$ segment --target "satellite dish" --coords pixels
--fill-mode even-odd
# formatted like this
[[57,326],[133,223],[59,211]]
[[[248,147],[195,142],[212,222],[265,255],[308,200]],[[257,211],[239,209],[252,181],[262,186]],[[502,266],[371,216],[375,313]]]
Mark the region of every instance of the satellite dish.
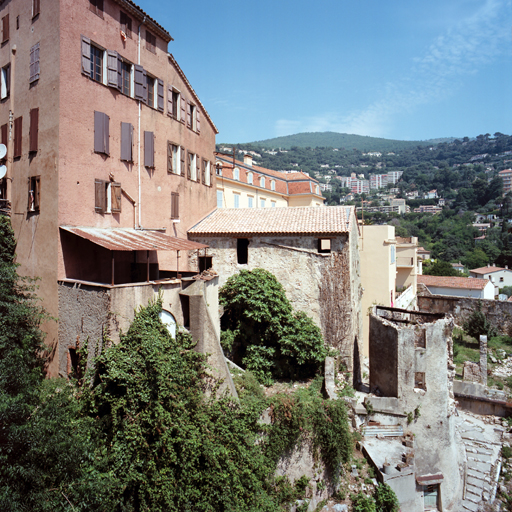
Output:
[[6,156],[7,150],[6,146],[4,144],[0,144],[0,159],[2,159]]
[[0,179],[4,178],[6,174],[6,171],[7,169],[5,165],[1,165],[3,166],[0,166]]
[[162,310],[159,315],[159,317],[163,324],[164,324],[168,331],[175,340],[176,337],[176,321],[173,315],[169,312],[165,310]]

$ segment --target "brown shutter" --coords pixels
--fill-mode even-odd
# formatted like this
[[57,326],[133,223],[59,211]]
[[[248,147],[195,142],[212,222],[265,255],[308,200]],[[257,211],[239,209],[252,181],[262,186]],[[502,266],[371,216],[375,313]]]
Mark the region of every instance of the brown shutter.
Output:
[[129,162],[132,162],[133,132],[133,126],[129,123],[125,123],[121,122],[121,160]]
[[185,176],[186,172],[186,151],[184,147],[182,145],[181,148],[180,154],[181,160],[181,167],[180,172],[181,176]]
[[153,132],[145,131],[144,134],[144,163],[145,167],[154,168],[154,136]]
[[81,38],[82,65],[82,73],[91,78],[91,61],[90,48],[91,46],[90,39],[82,35]]
[[38,152],[38,117],[39,109],[35,108],[30,110],[30,119],[29,142],[29,152]]
[[111,183],[111,202],[112,206],[111,209],[112,213],[120,213],[121,211],[121,184],[119,183],[115,182]]
[[95,179],[95,211],[99,213],[103,213],[105,209],[106,205],[106,185],[105,181]]
[[103,117],[103,113],[96,111],[94,113],[94,151],[98,153],[103,153],[104,151],[103,145],[104,137],[103,130],[104,126]]
[[187,151],[186,160],[187,179],[191,180],[191,168],[190,157],[191,153]]
[[191,106],[189,101],[187,99],[186,106],[187,122],[186,124],[188,128],[191,128],[192,124],[191,113]]
[[148,99],[147,80],[147,74],[145,70],[143,70],[143,96],[142,101],[143,99],[144,103],[148,104]]
[[212,163],[210,163],[210,181],[209,185],[211,188],[213,184],[214,174],[213,169],[214,167]]
[[167,170],[168,174],[173,172],[173,145],[172,143],[168,141],[167,146]]
[[36,15],[40,13],[40,0],[33,0],[33,8],[32,17],[38,16]]
[[171,194],[171,218],[174,219],[179,219],[179,193],[173,192]]
[[40,176],[36,176],[38,177],[33,178],[34,184],[34,207],[36,211],[39,211],[40,207]]
[[200,183],[201,181],[201,159],[197,154],[196,156],[196,181]]
[[187,102],[183,96],[182,94],[180,99],[181,117],[181,121],[182,123],[186,123],[187,107]]
[[168,85],[167,96],[167,114],[168,116],[173,117],[173,90],[171,85]]
[[5,124],[0,127],[1,137],[1,144],[3,144],[7,146],[8,138],[8,126],[9,125]]
[[196,129],[197,133],[200,133],[200,112],[198,107],[196,107]]
[[21,157],[22,151],[22,117],[14,119],[14,153],[13,157],[16,158]]
[[158,93],[157,100],[157,110],[161,112],[165,111],[164,110],[164,84],[163,80],[159,79],[157,79],[157,95]]
[[9,38],[9,14],[8,14],[2,18],[2,43],[6,42]]
[[104,128],[103,132],[104,136],[104,143],[103,141],[104,149],[104,153],[109,156],[109,118],[110,117],[105,114],[103,114],[103,118]]
[[144,101],[144,70],[142,66],[135,64],[134,67],[135,75],[134,73],[135,93],[135,99],[137,100]]
[[6,93],[8,97],[10,95],[11,75],[11,66],[9,63],[5,68],[5,72],[6,88]]
[[30,51],[30,64],[29,83],[33,83],[35,81],[39,79],[40,73],[39,55],[40,51],[40,43],[38,43],[32,47]]
[[119,89],[118,70],[118,55],[116,51],[107,50],[107,85],[114,88]]

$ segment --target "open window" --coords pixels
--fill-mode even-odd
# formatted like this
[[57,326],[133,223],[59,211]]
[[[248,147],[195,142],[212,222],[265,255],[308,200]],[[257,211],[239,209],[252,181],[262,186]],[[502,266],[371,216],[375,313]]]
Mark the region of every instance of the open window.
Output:
[[331,253],[331,239],[323,238],[319,239],[318,240],[318,253],[321,253],[326,254]]
[[212,268],[212,256],[200,256],[199,259],[199,273],[204,272],[202,271],[208,270]]
[[29,177],[28,182],[28,204],[27,208],[28,212],[40,212],[40,176],[32,176],[34,177]]
[[95,182],[95,211],[98,213],[121,213],[121,197],[122,191],[120,183],[101,180],[96,179]]
[[248,262],[248,253],[249,239],[245,238],[240,238],[238,239],[237,240],[237,263],[240,264],[247,264]]
[[415,380],[414,387],[420,389],[426,390],[425,373],[426,372],[415,372]]
[[180,146],[168,140],[168,156],[167,154],[168,159],[167,172],[170,174],[181,174],[180,166],[181,162],[181,150]]

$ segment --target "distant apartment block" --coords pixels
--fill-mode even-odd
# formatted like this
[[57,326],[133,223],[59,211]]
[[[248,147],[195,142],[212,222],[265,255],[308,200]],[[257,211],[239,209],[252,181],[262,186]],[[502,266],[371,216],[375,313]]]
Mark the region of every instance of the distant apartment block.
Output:
[[509,193],[512,189],[512,169],[507,169],[499,172],[499,176],[502,178],[503,182],[503,189],[504,193]]
[[361,174],[357,176],[353,172],[350,177],[340,176],[342,177],[336,177],[341,181],[342,187],[350,188],[352,193],[369,193],[370,189],[378,190],[379,189],[384,188],[389,184],[396,184],[402,176],[403,171],[393,171],[386,174],[374,174],[370,175],[369,180],[364,179],[364,175]]

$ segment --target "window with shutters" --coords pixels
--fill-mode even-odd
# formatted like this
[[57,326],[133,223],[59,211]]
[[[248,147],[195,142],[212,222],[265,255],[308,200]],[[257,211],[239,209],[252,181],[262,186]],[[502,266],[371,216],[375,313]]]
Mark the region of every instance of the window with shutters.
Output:
[[89,0],[90,2],[90,10],[100,17],[103,18],[103,0]]
[[181,96],[180,92],[172,88],[172,86],[168,86],[168,107],[167,112],[169,116],[176,120],[181,121],[181,108],[180,104],[181,100]]
[[22,153],[22,117],[19,117],[14,120],[14,149],[13,158],[17,158],[21,157]]
[[188,178],[193,181],[197,180],[196,159],[197,158],[195,154],[190,152],[188,154]]
[[32,0],[32,18],[35,18],[40,12],[40,0]]
[[129,38],[132,38],[132,20],[125,12],[121,11],[120,12],[120,28],[122,32],[124,32],[125,36]]
[[154,35],[150,32],[146,30],[146,49],[152,52],[152,53],[156,53],[156,36]]
[[180,153],[180,146],[172,142],[168,142],[168,168],[167,166],[168,173],[177,174],[181,174],[180,167],[181,160]]
[[173,192],[171,194],[171,219],[179,219],[179,193]]
[[154,133],[149,131],[144,131],[144,166],[150,168],[154,168]]
[[146,78],[147,101],[148,106],[155,108],[155,83],[156,79],[154,77],[147,75]]
[[40,212],[40,176],[33,176],[28,179],[28,204],[27,208],[28,212]]
[[101,112],[95,111],[94,114],[94,152],[109,155],[109,118],[106,114]]
[[10,96],[10,82],[11,68],[9,63],[1,69],[0,84],[0,99],[4,99]]
[[29,83],[31,84],[39,79],[40,75],[40,43],[37,43],[31,48],[30,53],[30,72]]
[[98,213],[121,213],[121,203],[122,189],[120,183],[95,179],[95,211]]
[[35,108],[30,110],[30,118],[29,141],[29,153],[37,153],[38,149],[38,127],[39,109]]
[[133,162],[133,124],[121,122],[121,161]]
[[197,106],[191,103],[188,103],[187,122],[187,126],[194,131],[199,131],[198,128],[198,118],[199,116]]
[[103,78],[104,74],[103,69],[104,55],[105,51],[96,46],[90,44],[90,73],[89,75],[91,79],[98,82],[103,83]]
[[128,96],[132,96],[132,89],[131,85],[132,79],[132,64],[126,61],[122,60],[120,65],[121,69],[120,82],[120,91],[124,94]]
[[2,18],[2,44],[8,41],[9,39],[9,14],[8,14]]

